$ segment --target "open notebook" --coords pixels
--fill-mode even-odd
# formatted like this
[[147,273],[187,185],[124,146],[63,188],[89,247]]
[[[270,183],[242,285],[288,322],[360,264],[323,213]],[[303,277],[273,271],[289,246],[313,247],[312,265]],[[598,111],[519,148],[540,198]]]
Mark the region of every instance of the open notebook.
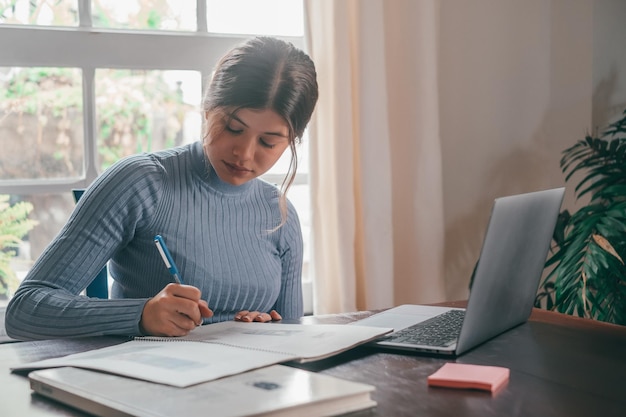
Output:
[[372,340],[392,330],[378,327],[352,326],[337,324],[321,324],[251,323],[229,321],[198,327],[185,337],[141,337],[113,346],[51,359],[17,365],[11,369],[16,372],[46,368],[70,366],[102,371],[158,383],[180,387],[184,387],[284,362],[307,362],[326,358]]
[[393,328],[394,332],[374,342],[374,345],[387,349],[430,353],[457,356],[503,332],[525,322],[530,316],[564,194],[564,188],[548,190],[497,198],[494,202],[478,263],[476,267],[466,309],[418,305],[401,305],[353,323],[357,325]]

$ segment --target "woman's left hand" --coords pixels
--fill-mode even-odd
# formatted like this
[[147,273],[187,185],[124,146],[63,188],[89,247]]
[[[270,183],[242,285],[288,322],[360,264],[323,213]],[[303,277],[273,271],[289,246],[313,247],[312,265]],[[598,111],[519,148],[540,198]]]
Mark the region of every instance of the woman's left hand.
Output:
[[244,310],[236,314],[234,319],[235,321],[252,322],[261,322],[278,321],[283,319],[280,314],[273,309],[270,313],[266,313],[255,311],[250,311]]

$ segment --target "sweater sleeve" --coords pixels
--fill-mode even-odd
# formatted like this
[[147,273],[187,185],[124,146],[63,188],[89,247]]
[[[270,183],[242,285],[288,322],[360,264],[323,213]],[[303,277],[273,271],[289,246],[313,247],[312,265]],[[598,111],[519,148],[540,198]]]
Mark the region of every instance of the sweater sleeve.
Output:
[[116,251],[121,250],[133,237],[135,230],[148,222],[158,199],[162,176],[157,162],[147,155],[136,155],[120,161],[100,176],[84,194],[64,227],[37,260],[7,306],[5,321],[7,334],[14,338],[23,340],[108,335],[118,335],[131,336],[140,334],[139,323],[146,299],[104,299],[88,298],[80,294],[88,285]]
[[282,264],[281,289],[277,300],[273,308],[285,319],[296,319],[302,317],[303,311],[302,278],[303,248],[303,241],[300,223],[295,209],[291,203],[288,203],[288,210],[287,221],[280,230],[282,234],[281,238],[282,246],[281,260]]

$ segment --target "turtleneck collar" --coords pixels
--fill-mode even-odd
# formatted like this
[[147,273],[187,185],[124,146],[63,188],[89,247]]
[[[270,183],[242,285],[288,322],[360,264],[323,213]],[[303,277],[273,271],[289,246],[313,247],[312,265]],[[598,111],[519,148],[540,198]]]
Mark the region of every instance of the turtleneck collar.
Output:
[[222,181],[211,164],[204,152],[202,141],[198,141],[192,145],[192,152],[194,163],[194,168],[197,174],[213,189],[223,194],[234,195],[242,194],[248,191],[252,187],[254,180],[249,181],[241,185],[233,185],[226,182]]

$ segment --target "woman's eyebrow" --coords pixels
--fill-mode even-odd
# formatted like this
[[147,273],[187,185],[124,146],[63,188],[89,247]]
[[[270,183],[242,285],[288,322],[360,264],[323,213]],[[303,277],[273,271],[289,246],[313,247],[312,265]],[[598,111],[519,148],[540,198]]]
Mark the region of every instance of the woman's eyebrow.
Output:
[[[271,132],[267,131],[269,132],[263,132],[264,134],[273,136],[277,136],[288,139],[288,136],[281,132]],[[230,117],[243,125],[247,128],[249,128],[249,126],[242,120],[237,116],[235,115],[233,115]]]
[[283,138],[288,139],[288,136],[284,134],[281,132],[264,132],[264,134],[273,136],[277,136]]

